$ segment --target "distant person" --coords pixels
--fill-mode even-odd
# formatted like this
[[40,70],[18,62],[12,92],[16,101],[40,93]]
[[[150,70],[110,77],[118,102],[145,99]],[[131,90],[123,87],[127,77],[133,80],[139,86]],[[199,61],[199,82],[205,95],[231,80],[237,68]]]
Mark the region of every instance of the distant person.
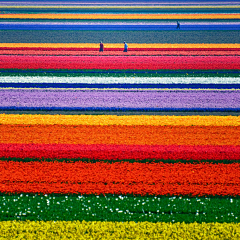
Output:
[[99,52],[103,52],[104,48],[104,46],[101,40],[100,45],[100,47]]
[[177,29],[180,29],[180,24],[177,20]]
[[124,52],[127,52],[128,50],[128,46],[126,42],[124,40]]

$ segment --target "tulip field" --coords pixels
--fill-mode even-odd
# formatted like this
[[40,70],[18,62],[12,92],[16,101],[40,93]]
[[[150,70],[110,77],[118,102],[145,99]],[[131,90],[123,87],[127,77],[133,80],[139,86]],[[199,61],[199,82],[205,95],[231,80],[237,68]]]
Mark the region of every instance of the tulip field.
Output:
[[[240,6],[238,1],[190,1],[172,0],[167,2],[127,0],[117,1],[106,0],[88,1],[73,0],[69,1],[10,1],[0,3],[0,239],[240,239],[240,37]],[[105,51],[99,52],[99,45],[102,40]],[[124,40],[128,46],[128,51],[124,52]],[[176,28],[178,20],[181,28]]]

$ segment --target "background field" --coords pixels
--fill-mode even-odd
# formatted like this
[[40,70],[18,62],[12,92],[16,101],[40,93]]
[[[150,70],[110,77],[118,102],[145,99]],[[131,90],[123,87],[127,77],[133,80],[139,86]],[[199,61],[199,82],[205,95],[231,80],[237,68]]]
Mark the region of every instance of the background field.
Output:
[[[220,1],[191,1],[172,0],[167,2],[153,1],[140,2],[135,0],[123,1],[38,1],[9,1],[0,3],[0,232],[0,236],[8,239],[27,238],[58,239],[62,238],[85,239],[240,239],[239,219],[240,189],[240,119],[240,2],[236,0],[230,2]],[[99,41],[104,43],[104,52],[99,52]],[[128,43],[128,52],[123,52],[124,47],[123,40]],[[177,29],[177,19],[182,26]]]

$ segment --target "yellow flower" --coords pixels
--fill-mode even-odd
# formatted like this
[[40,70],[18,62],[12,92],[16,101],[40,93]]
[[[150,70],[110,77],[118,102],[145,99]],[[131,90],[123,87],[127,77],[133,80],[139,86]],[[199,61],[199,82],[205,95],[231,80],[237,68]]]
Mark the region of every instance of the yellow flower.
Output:
[[94,221],[90,222],[82,221],[24,221],[2,221],[0,224],[0,237],[8,239],[37,239],[61,239],[130,239],[205,239],[240,239],[240,223],[192,223],[188,224],[184,223],[168,223],[160,222],[156,223],[146,222],[104,222]]

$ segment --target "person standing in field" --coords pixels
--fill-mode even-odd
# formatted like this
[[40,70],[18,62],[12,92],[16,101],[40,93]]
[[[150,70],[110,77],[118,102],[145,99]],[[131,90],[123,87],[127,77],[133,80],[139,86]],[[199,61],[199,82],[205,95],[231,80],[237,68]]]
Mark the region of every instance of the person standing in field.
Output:
[[128,46],[126,42],[124,40],[124,52],[127,52],[128,50]]
[[103,52],[104,48],[104,46],[101,40],[100,45],[100,47],[99,52]]
[[180,24],[177,20],[177,29],[180,29]]

